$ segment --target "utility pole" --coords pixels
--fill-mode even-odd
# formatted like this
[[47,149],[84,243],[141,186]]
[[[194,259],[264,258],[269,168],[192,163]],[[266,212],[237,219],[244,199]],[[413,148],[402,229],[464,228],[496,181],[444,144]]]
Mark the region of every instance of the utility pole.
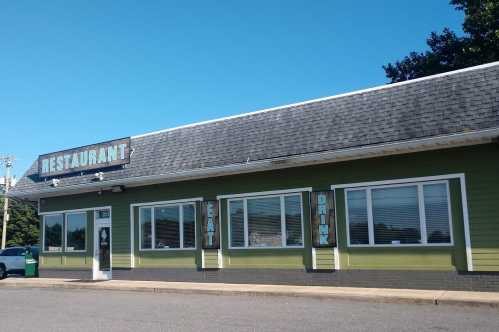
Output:
[[9,156],[2,158],[5,165],[5,177],[4,179],[5,183],[4,196],[3,217],[2,240],[1,245],[1,249],[5,249],[6,244],[7,224],[10,217],[8,211],[9,203],[8,194],[10,182],[10,170],[12,166],[12,159],[14,159]]

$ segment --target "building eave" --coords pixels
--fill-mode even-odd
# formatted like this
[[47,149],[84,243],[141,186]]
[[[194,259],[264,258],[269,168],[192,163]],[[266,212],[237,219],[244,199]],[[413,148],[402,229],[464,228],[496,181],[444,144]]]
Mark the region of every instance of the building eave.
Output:
[[155,175],[134,177],[119,179],[65,186],[58,188],[49,187],[45,189],[32,191],[24,191],[18,190],[9,195],[16,197],[35,200],[39,198],[59,196],[106,190],[110,190],[112,186],[122,185],[128,187],[135,187],[155,184],[176,182],[231,175],[267,171],[329,163],[386,156],[457,147],[489,143],[494,141],[499,135],[499,127],[490,129],[411,140],[380,144],[329,151],[282,157],[221,166],[166,173]]

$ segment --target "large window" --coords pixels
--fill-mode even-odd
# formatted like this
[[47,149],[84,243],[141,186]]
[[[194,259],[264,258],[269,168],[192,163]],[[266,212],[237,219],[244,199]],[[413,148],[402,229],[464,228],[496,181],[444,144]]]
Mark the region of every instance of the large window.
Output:
[[63,214],[55,214],[53,215],[45,215],[43,218],[43,237],[44,241],[43,246],[43,250],[47,252],[58,252],[62,251],[63,222]]
[[230,235],[230,248],[266,248],[299,247],[303,246],[303,232],[301,194],[291,194],[289,195],[280,195],[261,197],[230,199],[228,203]]
[[448,182],[433,182],[346,189],[346,197],[349,245],[378,245],[382,246],[411,245],[452,245],[452,234]]
[[193,249],[197,246],[195,244],[196,234],[195,219],[196,212],[195,206],[192,202],[185,204],[176,204],[157,206],[139,208],[140,248],[144,250],[153,249],[161,250],[174,249]]
[[66,214],[66,243],[65,250],[69,252],[78,251],[86,251],[86,234],[87,216],[87,212],[81,212],[79,213],[70,213]]

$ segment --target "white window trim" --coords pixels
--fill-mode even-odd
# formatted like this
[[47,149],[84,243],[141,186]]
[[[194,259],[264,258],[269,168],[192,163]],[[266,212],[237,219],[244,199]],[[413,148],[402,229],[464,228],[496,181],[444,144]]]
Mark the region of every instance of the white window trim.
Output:
[[[166,251],[193,251],[197,250],[197,206],[196,201],[188,200],[183,201],[172,202],[164,204],[154,205],[147,204],[139,205],[138,217],[139,235],[139,251],[142,252],[155,251],[153,252]],[[155,248],[155,208],[172,207],[179,207],[179,240],[180,248]],[[183,206],[190,205],[194,206],[194,218],[195,216],[194,225],[195,226],[194,233],[194,247],[184,248],[183,228],[184,224],[183,215]],[[151,209],[151,235],[152,239],[151,248],[142,248],[142,238],[141,215],[141,209]]]
[[224,199],[245,198],[249,198],[259,196],[272,196],[286,194],[295,194],[305,192],[312,192],[312,187],[306,187],[304,188],[298,188],[279,190],[267,191],[257,192],[243,193],[235,194],[217,195],[217,200]]
[[[87,244],[88,228],[88,224],[87,211],[83,211],[79,212],[74,212],[66,213],[64,216],[64,252],[69,253],[85,253],[87,250]],[[67,228],[68,222],[68,216],[73,215],[77,215],[79,214],[84,214],[85,216],[85,248],[82,250],[72,250],[70,251],[66,249],[68,248],[67,244],[68,226]]]
[[[64,245],[63,241],[64,233],[64,214],[62,213],[54,213],[48,214],[48,213],[43,215],[42,226],[43,229],[42,234],[42,252],[48,254],[62,253]],[[53,216],[58,216],[56,215],[60,215],[62,216],[61,239],[61,245],[59,250],[50,251],[46,250],[45,249],[45,229],[46,217]]]
[[[302,192],[293,191],[292,193],[288,193],[265,195],[261,195],[249,196],[247,195],[235,197],[227,200],[228,237],[228,248],[231,250],[244,250],[287,249],[297,249],[304,248],[304,232],[303,197]],[[281,217],[281,246],[263,247],[255,247],[249,246],[248,235],[248,222],[247,199],[253,199],[270,198],[273,197],[280,197]],[[301,237],[302,245],[286,245],[285,218],[285,210],[283,209],[284,201],[284,197],[288,196],[299,196],[300,200],[301,226]],[[231,226],[230,203],[233,201],[243,201],[244,217],[244,240],[245,244],[244,247],[233,247],[231,244]]]
[[[347,241],[348,247],[356,248],[369,247],[383,247],[387,248],[392,247],[450,247],[454,246],[454,240],[452,222],[451,200],[448,180],[437,181],[403,182],[382,185],[358,186],[347,187],[344,189],[345,211],[347,235]],[[406,244],[375,244],[374,233],[374,223],[372,213],[372,207],[371,190],[375,189],[401,187],[408,187],[410,186],[416,186],[418,194],[418,201],[421,238],[422,243]],[[425,207],[424,203],[423,186],[429,184],[445,184],[446,186],[447,202],[449,221],[450,243],[427,243]],[[358,191],[365,189],[366,193],[368,220],[369,244],[351,244],[349,227],[350,223],[348,211],[348,205],[347,194],[351,191]]]

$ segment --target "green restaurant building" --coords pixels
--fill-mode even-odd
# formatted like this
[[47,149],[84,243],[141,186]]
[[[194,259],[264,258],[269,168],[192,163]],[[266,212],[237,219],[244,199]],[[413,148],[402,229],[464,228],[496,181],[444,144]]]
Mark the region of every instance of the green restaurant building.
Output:
[[33,164],[11,192],[12,196],[37,202],[41,221],[40,276],[47,277],[250,283],[499,290],[499,62],[418,79],[115,140],[42,155]]

